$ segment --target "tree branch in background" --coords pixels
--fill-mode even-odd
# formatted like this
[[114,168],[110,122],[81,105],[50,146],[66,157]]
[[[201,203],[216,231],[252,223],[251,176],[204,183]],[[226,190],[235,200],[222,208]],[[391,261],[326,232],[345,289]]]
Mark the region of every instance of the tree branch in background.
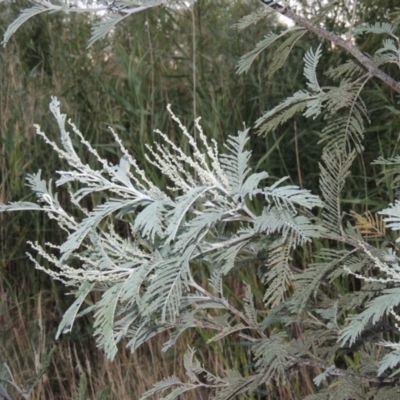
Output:
[[380,69],[377,66],[370,58],[362,53],[357,47],[352,44],[351,40],[346,40],[314,23],[308,19],[296,14],[295,12],[288,8],[271,1],[265,1],[261,0],[262,3],[273,9],[278,13],[288,18],[309,31],[314,33],[318,36],[325,39],[346,50],[354,56],[368,71],[371,76],[374,76],[386,83],[390,87],[397,92],[400,93],[400,84],[390,76]]

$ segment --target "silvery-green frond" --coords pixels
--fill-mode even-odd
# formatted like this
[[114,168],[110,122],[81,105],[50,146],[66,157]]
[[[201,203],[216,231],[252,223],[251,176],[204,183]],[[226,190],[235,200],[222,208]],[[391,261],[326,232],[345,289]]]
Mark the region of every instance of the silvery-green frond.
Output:
[[[305,110],[304,115],[307,117],[312,117],[316,118],[321,112],[326,95],[319,85],[316,73],[316,68],[322,53],[320,45],[315,52],[311,48],[304,57],[304,75],[307,80],[308,91],[302,90],[297,92],[291,97],[286,98],[283,102],[266,113],[256,121],[255,127],[259,128],[258,133],[266,134],[293,117],[296,113]],[[304,32],[294,32],[298,36],[297,41],[302,36]],[[284,48],[288,49],[287,44]]]
[[[121,14],[120,11],[126,9],[127,9],[131,6],[130,2],[119,1],[115,1],[113,6],[116,11],[100,18],[100,20],[92,26],[91,31],[91,36],[89,41],[87,47],[91,47],[95,42],[103,38],[120,22],[131,15],[130,13]],[[137,12],[144,11],[147,7],[142,6],[136,8]]]
[[320,59],[322,55],[322,48],[321,50],[322,45],[320,44],[315,52],[310,48],[306,53],[304,57],[304,75],[307,80],[306,84],[309,90],[314,93],[321,93],[322,90],[318,82],[316,71],[317,66]]
[[268,235],[272,235],[277,234],[285,241],[290,238],[290,247],[292,248],[310,241],[312,238],[320,236],[321,230],[320,226],[311,222],[309,218],[303,215],[295,215],[286,209],[280,209],[276,207],[265,207],[262,214],[256,218],[255,224],[254,228],[256,232],[264,233]]
[[214,290],[216,294],[222,295],[222,279],[230,273],[235,267],[238,260],[238,256],[240,252],[245,249],[251,238],[249,237],[244,237],[241,241],[239,236],[237,236],[238,242],[234,244],[234,242],[228,246],[222,246],[222,248],[215,251],[210,255],[209,259],[212,266],[212,270],[210,280],[210,284]]
[[307,107],[310,101],[316,100],[318,96],[312,95],[308,91],[300,90],[290,97],[286,98],[283,102],[272,109],[256,120],[255,127],[259,128],[258,133],[261,134],[266,134],[276,129],[280,125],[284,123],[294,116],[296,113],[304,111]]
[[74,148],[73,144],[71,140],[70,134],[67,130],[66,123],[67,115],[62,113],[60,107],[60,101],[56,97],[52,97],[49,107],[52,114],[57,122],[60,133],[60,137],[64,151],[64,152],[56,147],[56,146],[53,142],[53,148],[57,149],[59,156],[67,160],[69,159],[73,160],[79,164],[80,160]]
[[324,205],[319,196],[312,194],[308,189],[302,189],[295,185],[291,185],[281,186],[281,183],[289,178],[284,177],[275,182],[273,185],[264,188],[261,193],[264,195],[268,203],[273,203],[277,209],[291,211],[295,215],[297,214],[296,207],[301,206],[310,209],[317,207],[323,207]]
[[319,315],[323,320],[327,322],[327,327],[332,330],[337,330],[338,326],[337,315],[338,317],[338,300],[336,300],[331,307],[327,308],[320,308],[315,310],[315,313]]
[[52,181],[47,182],[41,179],[41,169],[36,173],[28,174],[26,178],[27,184],[36,195],[36,199],[39,204],[24,201],[20,202],[12,202],[8,204],[0,204],[0,212],[29,210],[36,211],[44,211],[59,221],[62,226],[62,228],[68,231],[69,228],[74,228],[76,224],[75,219],[66,212],[61,206],[57,198],[57,194],[53,194],[52,187]]
[[188,290],[188,286],[190,277],[190,261],[194,252],[196,247],[192,245],[187,248],[182,255],[173,256],[169,255],[164,262],[159,264],[153,271],[154,275],[141,299],[141,303],[143,315],[156,315],[160,318],[161,322],[171,321],[172,323],[179,316],[180,304],[182,298],[183,292]]
[[250,68],[252,64],[259,55],[267,48],[282,36],[270,31],[259,43],[257,43],[255,48],[250,52],[241,57],[237,67],[237,72],[240,73],[247,72]]
[[340,331],[339,342],[343,345],[347,344],[352,345],[364,330],[368,324],[375,325],[383,316],[388,314],[392,309],[400,304],[400,288],[396,287],[397,288],[390,288],[383,290],[381,295],[379,295],[369,302],[366,307],[367,307],[364,311],[358,314],[349,316],[348,319],[347,326]]
[[356,152],[352,151],[350,154],[346,154],[340,147],[336,147],[329,150],[324,151],[320,165],[321,174],[320,175],[320,186],[325,204],[323,211],[322,218],[323,225],[329,232],[341,234],[342,219],[341,200],[341,193],[345,184],[347,176],[350,174],[350,168],[356,156]]
[[[374,162],[373,160],[373,164],[382,165],[396,166],[400,166],[400,155],[396,155],[396,156],[389,158],[383,158],[382,156],[378,157]],[[400,170],[397,172],[400,173]]]
[[156,320],[151,317],[144,317],[134,321],[136,323],[129,327],[126,337],[130,338],[130,339],[126,347],[133,353],[140,347],[154,337],[162,333],[169,332],[174,326],[168,323],[162,323]]
[[150,239],[153,243],[157,238],[161,238],[164,236],[165,228],[165,216],[168,210],[165,201],[161,200],[154,200],[153,202],[149,202],[137,215],[133,227],[133,231],[137,232],[145,238]]
[[400,50],[398,46],[396,46],[394,39],[384,39],[383,42],[383,46],[375,52],[374,57],[374,62],[379,66],[388,63],[393,63],[399,66],[399,60]]
[[231,335],[235,333],[249,329],[249,327],[243,324],[239,323],[240,324],[236,324],[233,326],[228,326],[221,329],[219,331],[217,334],[211,337],[207,340],[207,344],[217,341],[221,340],[221,339]]
[[384,39],[382,42],[382,47],[377,50],[374,55],[373,59],[376,65],[380,66],[387,63],[393,63],[399,66],[399,59],[400,49],[398,43],[398,36],[395,32],[399,29],[397,24],[391,24],[386,22],[382,23],[379,22],[374,24],[369,24],[365,23],[358,26],[354,28],[354,34],[363,34],[367,33],[380,34],[385,34],[390,36],[392,38]]
[[[243,200],[247,195],[251,201],[255,195],[259,193],[262,193],[262,191],[259,187],[261,182],[269,177],[268,173],[264,171],[265,172],[255,173],[251,174],[243,183],[240,189],[240,196],[239,198]],[[234,192],[232,194],[236,199],[238,195],[238,194]]]
[[[394,368],[398,367],[398,364],[400,364],[400,343],[384,342],[378,343],[387,348],[393,349],[390,353],[385,355],[382,359],[379,364],[378,376],[382,376],[389,368],[392,372]],[[392,377],[400,373],[400,368],[396,368],[391,374]]]
[[278,385],[282,382],[284,382],[286,369],[290,366],[290,355],[288,349],[287,337],[285,332],[272,332],[270,337],[262,339],[252,346],[252,350],[255,360],[255,366],[259,375],[259,384],[269,384],[273,379]]
[[346,80],[351,78],[360,76],[364,71],[354,60],[347,60],[345,63],[340,65],[325,72],[325,75],[332,78],[337,80],[341,79],[345,79]]
[[294,275],[292,281],[294,287],[294,291],[293,295],[289,301],[290,307],[293,312],[300,312],[304,310],[308,304],[308,302],[314,300],[320,286],[324,281],[329,273],[333,270],[339,269],[347,259],[349,254],[349,250],[321,249],[316,255],[318,262],[310,265],[300,273]]
[[82,304],[92,289],[95,284],[88,282],[83,282],[75,294],[76,299],[73,303],[64,314],[61,323],[60,323],[57,331],[56,338],[58,338],[61,333],[67,333],[71,331],[74,323]]
[[11,202],[7,204],[0,204],[0,212],[13,211],[30,211],[28,210],[37,211],[44,210],[41,206],[35,203],[25,201],[21,201],[19,202]]
[[[181,308],[182,312],[178,320],[175,321],[174,328],[169,337],[162,347],[162,351],[166,351],[176,344],[177,340],[181,334],[190,328],[207,328],[215,330],[222,329],[229,326],[228,321],[215,320],[215,317],[211,316],[210,312],[214,310],[225,310],[227,306],[220,301],[210,300],[209,298],[202,296],[194,295],[184,297],[181,302]],[[190,307],[191,311],[187,311]]]
[[176,345],[177,340],[182,333],[191,328],[195,328],[199,326],[199,324],[195,317],[196,310],[195,312],[189,312],[184,314],[179,320],[177,324],[175,324],[173,331],[169,336],[168,340],[163,344],[162,351],[165,352],[171,348]]
[[189,378],[191,382],[198,382],[199,378],[198,379],[198,375],[203,373],[205,371],[198,360],[195,356],[195,354],[196,350],[192,348],[189,347],[185,354],[183,359],[184,363],[185,371]]
[[10,24],[4,34],[3,38],[2,45],[5,46],[11,37],[20,27],[23,24],[29,19],[39,14],[44,12],[48,12],[62,9],[62,7],[52,4],[50,1],[42,0],[32,7],[23,10],[19,16]]
[[213,228],[226,217],[229,217],[229,210],[213,211],[215,210],[209,211],[207,209],[207,212],[203,211],[180,228],[179,235],[174,245],[174,251],[179,251],[186,248],[190,245],[193,244],[201,246],[201,244],[206,234],[209,239],[216,234],[212,229]]
[[268,68],[266,72],[266,76],[270,77],[273,75],[283,67],[294,47],[301,38],[306,34],[306,30],[300,29],[288,35],[287,35],[286,39],[274,50],[274,56],[269,63]]
[[291,260],[290,253],[290,248],[291,244],[289,239],[287,244],[279,238],[275,244],[271,246],[266,265],[267,271],[263,276],[263,280],[266,287],[267,288],[263,299],[266,306],[275,306],[285,300],[285,296],[292,279],[292,273],[290,264]]
[[400,181],[400,156],[399,155],[389,158],[379,157],[371,163],[373,164],[380,165],[386,165],[392,167],[387,169],[386,168],[383,172],[385,177],[389,177],[392,181],[391,185],[394,189],[395,188],[399,187]]
[[298,40],[303,36],[306,31],[303,28],[295,27],[286,30],[282,33],[278,34],[271,32],[262,40],[258,43],[254,49],[248,53],[242,56],[238,64],[237,69],[238,74],[245,72],[249,70],[252,64],[259,55],[278,40],[288,35],[289,35],[285,42],[285,46],[280,46],[279,50],[273,55],[279,58],[279,61],[274,68],[274,72],[283,65],[284,62],[289,54],[291,49]]
[[326,143],[326,150],[337,146],[344,149],[349,152],[354,148],[361,154],[363,147],[362,142],[364,138],[364,118],[367,118],[366,106],[359,97],[360,86],[344,81],[342,81],[339,87],[333,88],[325,94],[324,99],[328,112],[326,118],[327,122],[327,126],[322,130],[321,135],[320,143]]
[[[328,394],[328,398],[348,400],[365,400],[364,392],[364,388],[361,381],[355,377],[352,377],[349,373],[349,375],[336,379],[325,393],[326,397]],[[313,397],[308,397],[305,399],[313,399]],[[319,399],[319,397],[315,398]]]
[[385,22],[377,22],[374,24],[364,23],[353,28],[353,32],[355,35],[365,33],[383,34],[387,34],[391,36],[395,36],[396,35],[396,31],[398,27],[397,25],[393,25],[389,23]]
[[[322,382],[326,380],[327,378],[331,376],[331,372],[333,372],[336,368],[334,365],[324,371],[313,379],[313,383],[314,382],[316,386],[320,386]],[[306,399],[311,399],[314,397],[308,396],[307,395]],[[317,396],[316,399],[318,398]]]
[[118,212],[122,208],[127,206],[136,204],[136,199],[131,202],[123,199],[110,199],[109,201],[96,207],[94,210],[89,213],[87,217],[83,219],[74,232],[70,234],[66,241],[61,245],[60,249],[62,254],[61,261],[66,261],[74,251],[78,249],[87,236],[95,229],[100,222],[108,216]]
[[250,151],[246,150],[246,144],[249,139],[249,128],[243,131],[240,131],[236,137],[229,136],[224,146],[228,149],[228,154],[221,154],[220,159],[221,165],[231,187],[231,195],[235,196],[241,192],[243,183],[250,173],[250,170],[248,165],[251,153]]
[[[400,230],[400,201],[398,200],[397,200],[387,208],[379,212],[379,214],[384,215],[384,220],[386,227],[396,231]],[[396,241],[399,242],[400,238],[397,238]]]
[[275,12],[271,9],[266,7],[261,7],[256,11],[241,18],[237,23],[233,24],[233,28],[238,29],[236,30],[241,31],[245,29],[250,26],[255,24],[269,16],[273,15],[274,13]]
[[369,391],[367,395],[368,397],[366,398],[372,398],[375,400],[381,400],[396,399],[399,393],[399,390],[398,385],[391,385],[385,387],[385,386],[378,388],[380,389],[374,388],[373,388]]
[[143,394],[139,400],[144,400],[153,396],[158,393],[163,393],[166,391],[170,391],[166,398],[164,397],[160,400],[172,400],[176,398],[180,395],[188,391],[188,390],[192,390],[195,386],[188,383],[183,383],[178,377],[174,376],[170,376],[170,377],[158,382],[149,390]]
[[223,385],[219,386],[222,387],[217,389],[214,397],[210,398],[213,400],[230,400],[235,398],[242,393],[248,392],[254,387],[259,377],[258,375],[252,375],[245,377],[241,375],[238,371],[234,370],[227,370],[227,376],[223,378]]
[[51,187],[52,183],[51,179],[48,184],[46,181],[41,179],[41,169],[36,174],[28,174],[26,179],[27,185],[36,195],[38,202],[42,204],[44,209],[55,209],[61,207],[57,199],[57,194],[53,195],[53,192]]
[[378,54],[384,52],[390,52],[398,56],[399,51],[399,47],[397,46],[396,45],[394,40],[392,39],[384,39],[382,42],[383,46],[378,50],[377,49],[376,54]]
[[[194,210],[196,205],[201,203],[205,203],[207,193],[214,188],[210,187],[204,186],[200,186],[189,190],[188,192],[176,199],[175,205],[166,215],[166,219],[168,223],[165,230],[166,236],[166,242],[169,243],[177,239],[180,234],[180,229],[182,229],[187,218]],[[203,218],[202,223],[199,223],[199,218],[197,219],[198,227],[196,230],[201,230],[203,226],[211,225],[220,219],[220,213],[213,212],[211,216]],[[193,220],[192,225],[193,227]]]
[[[168,394],[161,399],[168,400],[172,400],[176,398],[182,398],[180,396],[188,391],[201,387],[207,387],[209,385],[210,389],[220,386],[224,386],[224,380],[212,374],[204,368],[195,356],[195,350],[189,347],[184,356],[184,366],[187,377],[188,375],[189,382],[182,383],[176,376],[172,376],[162,381],[157,383],[148,391],[141,396],[140,400],[143,400],[158,393],[163,393],[168,392]],[[202,383],[205,379],[206,383]]]
[[351,312],[355,309],[362,307],[370,302],[375,296],[380,294],[386,288],[385,284],[378,282],[366,282],[361,289],[355,293],[351,295],[347,294],[340,299],[340,306],[343,312]]
[[115,284],[106,290],[102,295],[101,299],[96,303],[94,317],[94,335],[95,335],[98,347],[103,350],[109,359],[113,359],[118,351],[116,344],[117,344],[114,337],[114,330],[117,308],[119,304],[121,287],[124,283],[120,282]]
[[146,0],[132,1],[128,0],[106,1],[83,1],[79,2],[71,0],[64,0],[52,3],[50,0],[41,0],[33,1],[34,7],[24,9],[21,13],[8,27],[4,34],[2,43],[4,47],[11,37],[20,27],[24,23],[29,19],[43,12],[53,12],[58,11],[65,12],[88,13],[101,13],[98,22],[93,25],[91,32],[91,37],[88,43],[88,47],[108,34],[115,26],[118,23],[129,16],[158,6],[175,7],[183,4],[187,7],[191,3],[193,3],[197,0]]
[[[243,322],[231,323],[229,311],[220,317],[212,315],[209,310],[223,309],[232,311],[224,298],[222,280],[235,268],[247,267],[251,263],[258,260],[261,254],[269,253],[267,267],[270,271],[266,278],[275,295],[268,292],[265,300],[272,304],[283,298],[290,279],[290,251],[319,235],[322,229],[302,213],[302,208],[320,207],[322,203],[318,197],[294,185],[283,185],[284,179],[278,179],[269,186],[262,186],[262,181],[269,177],[266,172],[252,174],[249,165],[251,152],[246,149],[249,133],[248,129],[228,138],[224,154],[220,154],[215,144],[209,144],[197,119],[195,123],[198,140],[193,137],[168,107],[172,117],[188,140],[191,147],[191,154],[186,154],[165,135],[160,133],[161,141],[148,150],[148,159],[176,186],[166,194],[160,190],[137,164],[115,132],[111,132],[123,155],[115,166],[104,159],[60,110],[60,103],[53,97],[50,107],[58,123],[61,137],[60,145],[51,140],[38,127],[36,131],[69,167],[59,171],[57,186],[74,183],[75,191],[71,192],[72,205],[80,211],[72,216],[61,207],[50,185],[41,179],[40,173],[28,176],[28,183],[42,206],[34,206],[30,203],[1,205],[0,211],[35,209],[45,211],[66,231],[67,237],[61,246],[46,244],[46,250],[37,243],[32,244],[32,248],[55,267],[45,271],[51,276],[75,288],[76,299],[65,315],[57,334],[70,331],[75,319],[84,313],[94,312],[97,345],[112,359],[122,338],[128,337],[128,347],[133,351],[152,337],[172,328],[176,330],[165,344],[165,349],[173,345],[181,333],[195,325],[216,330],[216,339],[232,334],[240,334],[247,327]],[[200,287],[192,275],[193,265],[203,264],[211,270],[211,293]],[[243,318],[248,320],[252,329],[258,329],[257,314],[248,288],[245,299]],[[97,167],[83,163],[74,149],[72,135],[76,136],[91,155]],[[108,200],[89,211],[80,206],[81,200],[95,193],[105,193]],[[80,307],[91,290],[101,291],[102,298],[79,314]],[[247,205],[256,197],[265,204],[263,213],[257,216]],[[131,228],[122,237],[111,222],[114,217]],[[256,381],[246,378],[241,387],[234,390],[245,391]],[[186,392],[186,387],[177,385],[168,396]],[[45,270],[34,258],[29,256],[39,270]],[[52,247],[61,252],[56,256],[52,254]]]
[[366,118],[368,118],[368,114],[367,109],[360,95],[360,90],[362,89],[362,85],[346,80],[342,80],[339,85],[339,86],[331,88],[326,94],[327,109],[328,115],[335,116],[339,111],[343,111],[343,109],[348,109],[352,112],[358,111],[360,114]]
[[258,321],[258,315],[254,302],[254,296],[252,292],[252,289],[250,285],[246,284],[245,288],[244,307],[245,314],[252,327],[257,327],[259,326]]

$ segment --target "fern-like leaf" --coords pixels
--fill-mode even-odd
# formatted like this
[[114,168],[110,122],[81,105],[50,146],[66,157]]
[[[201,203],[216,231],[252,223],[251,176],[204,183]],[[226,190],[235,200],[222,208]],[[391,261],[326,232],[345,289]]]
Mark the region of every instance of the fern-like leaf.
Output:
[[364,72],[362,68],[353,60],[347,60],[345,63],[338,66],[326,72],[325,71],[325,75],[334,79],[342,79],[340,78],[347,79],[352,78],[354,75],[357,76],[361,75]]
[[267,17],[271,15],[273,15],[273,11],[269,8],[263,7],[256,11],[241,18],[237,23],[233,24],[233,26],[232,27],[239,31],[241,31],[245,29],[250,26],[255,24]]
[[320,44],[315,52],[310,48],[306,53],[304,57],[305,66],[304,67],[304,74],[307,79],[307,86],[312,92],[317,93],[323,92],[319,85],[316,73],[316,69],[318,62],[322,55],[322,49]]
[[256,218],[255,229],[258,232],[263,232],[269,235],[272,235],[278,233],[284,241],[290,236],[292,236],[292,247],[303,244],[309,241],[313,237],[319,237],[321,232],[320,227],[314,224],[304,215],[295,216],[289,211],[274,207],[270,208],[264,208],[262,215]]
[[294,32],[287,37],[279,46],[274,52],[274,56],[271,61],[268,67],[267,72],[267,76],[270,77],[283,67],[285,63],[293,48],[302,37],[306,34],[306,30],[301,29]]
[[[384,219],[386,226],[387,227],[395,231],[396,231],[400,230],[400,201],[396,200],[394,204],[393,204],[387,208],[379,212],[379,214],[386,216]],[[399,242],[400,238],[397,238],[396,241]]]
[[286,55],[286,50],[287,46],[298,40],[302,36],[297,32],[299,29],[304,32],[303,28],[294,27],[296,28],[291,28],[285,31],[280,34],[276,34],[271,31],[263,40],[259,42],[253,50],[241,57],[237,67],[237,73],[240,74],[249,70],[252,64],[259,55],[274,43],[281,38],[289,34],[290,35],[295,37],[289,40],[288,44],[281,49],[281,54],[283,51]]
[[303,111],[307,106],[309,101],[314,100],[317,96],[312,95],[306,91],[298,91],[291,97],[286,98],[283,102],[266,113],[255,122],[255,127],[259,129],[257,133],[260,134],[266,134],[276,129],[280,125],[284,123],[291,118],[298,112]]
[[248,392],[254,384],[258,377],[258,375],[243,377],[238,371],[232,370],[227,370],[227,376],[223,379],[225,386],[217,390],[215,395],[211,400],[231,400],[235,398],[242,393]]
[[322,156],[323,165],[321,162],[320,165],[321,172],[320,179],[320,185],[323,199],[325,200],[325,207],[323,211],[322,219],[324,227],[330,232],[339,234],[341,225],[342,213],[340,204],[341,195],[346,179],[350,172],[350,168],[356,156],[355,151],[347,155],[342,151],[340,147],[336,147],[331,150],[325,150]]
[[[389,343],[383,342],[385,343],[380,343],[382,344],[386,347],[390,347],[395,349],[388,354],[383,357],[379,364],[378,375],[378,376],[382,376],[388,369],[392,369],[396,367],[397,367],[400,362],[400,349],[398,343]],[[393,374],[392,372],[391,376],[394,376],[400,373],[400,369],[397,369]]]
[[364,23],[353,28],[353,33],[356,34],[368,33],[381,34],[387,34],[395,36],[396,34],[397,26],[386,22],[377,22],[374,24]]
[[400,304],[400,288],[392,288],[384,290],[382,295],[376,297],[367,304],[367,308],[359,314],[348,317],[349,324],[341,330],[339,340],[342,346],[348,343],[352,345],[370,321],[373,325],[375,324],[394,307]]
[[261,375],[260,379],[260,383],[267,384],[273,380],[278,384],[284,381],[285,373],[290,364],[289,359],[289,355],[287,347],[285,343],[286,335],[283,331],[278,333],[274,333],[268,338],[261,339],[257,344],[253,345],[252,350],[256,361],[255,366]]
[[114,324],[115,316],[120,297],[122,282],[114,285],[104,292],[100,301],[97,302],[96,307],[94,327],[95,329],[94,334],[97,338],[98,347],[104,350],[108,358],[112,360],[118,351],[114,337]]
[[72,305],[68,309],[64,314],[61,322],[58,328],[56,335],[56,340],[60,335],[62,333],[67,333],[71,331],[75,320],[79,310],[82,304],[90,292],[94,285],[94,283],[84,282],[79,289],[75,294],[76,298]]
[[308,266],[305,270],[298,274],[293,276],[294,293],[289,303],[292,311],[297,313],[303,311],[306,307],[309,301],[313,299],[316,295],[320,286],[324,281],[329,272],[340,267],[347,259],[350,251],[344,250],[323,249],[315,255],[319,262]]
[[186,386],[179,378],[174,375],[156,383],[151,389],[146,392],[141,396],[140,400],[144,400],[150,397],[155,395],[156,393],[163,392],[172,388],[178,387],[183,389],[187,388],[187,384]]
[[29,19],[35,16],[44,12],[48,12],[55,9],[59,9],[60,7],[56,7],[48,1],[41,0],[39,4],[34,6],[30,8],[24,9],[18,17],[9,25],[4,34],[3,38],[2,45],[5,46],[11,37],[21,26],[23,24]]
[[232,195],[234,196],[241,192],[241,189],[244,182],[250,171],[248,164],[250,158],[251,152],[244,149],[249,139],[248,134],[250,129],[247,129],[238,133],[238,136],[234,137],[230,136],[225,145],[229,152],[228,154],[223,154],[220,158],[222,167],[232,188]]
[[266,265],[267,271],[264,275],[263,278],[267,288],[264,297],[264,303],[268,306],[275,306],[284,301],[285,295],[292,279],[292,272],[290,268],[290,255],[289,250],[291,245],[290,240],[288,244],[283,244],[281,240],[277,240],[276,246],[272,246],[268,257],[268,261]]
[[[129,13],[123,14],[115,12],[114,14],[110,14],[100,19],[97,23],[92,26],[91,31],[91,37],[88,43],[87,48],[91,47],[94,43],[106,36],[115,26],[115,25],[131,15]],[[147,8],[142,6],[143,7],[137,7],[137,12],[145,10]],[[124,9],[124,2],[117,2],[122,4],[118,8]],[[132,5],[129,3],[125,3],[125,7]]]

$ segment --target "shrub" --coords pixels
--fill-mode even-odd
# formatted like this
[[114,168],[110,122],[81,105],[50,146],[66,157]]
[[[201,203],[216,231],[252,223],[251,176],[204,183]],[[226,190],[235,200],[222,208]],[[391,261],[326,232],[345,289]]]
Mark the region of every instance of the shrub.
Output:
[[[224,377],[209,371],[196,357],[196,348],[189,348],[183,360],[189,381],[183,382],[175,376],[167,377],[143,395],[143,399],[168,390],[167,399],[172,399],[192,389],[207,388],[218,399],[229,399],[243,393],[269,394],[275,386],[291,384],[302,368],[314,369],[315,394],[305,393],[299,388],[292,390],[308,399],[342,398],[390,398],[398,394],[399,333],[397,308],[400,302],[398,251],[393,231],[400,230],[400,202],[396,200],[378,213],[346,211],[342,193],[354,162],[363,157],[365,126],[370,113],[363,98],[364,88],[374,77],[399,94],[400,83],[382,69],[387,64],[399,65],[400,46],[397,34],[397,14],[392,15],[390,22],[355,24],[357,2],[346,34],[335,34],[291,8],[278,2],[265,2],[265,6],[235,24],[239,31],[278,12],[298,24],[278,34],[270,33],[239,61],[238,73],[246,72],[259,54],[283,39],[276,49],[268,74],[272,75],[282,68],[290,51],[308,31],[346,50],[352,57],[324,73],[333,85],[324,86],[319,83],[317,68],[324,53],[322,44],[304,54],[304,74],[306,86],[260,117],[255,126],[260,134],[266,134],[300,113],[310,119],[322,118],[326,126],[320,133],[324,147],[320,163],[320,197],[295,185],[283,184],[287,178],[273,179],[265,172],[250,173],[249,163],[251,152],[245,148],[249,138],[249,128],[227,138],[224,150],[209,141],[196,118],[192,135],[168,106],[170,115],[190,144],[190,155],[159,131],[160,142],[147,147],[146,161],[169,180],[169,187],[162,191],[141,168],[114,131],[109,129],[121,152],[119,164],[115,165],[101,157],[73,123],[61,113],[58,100],[53,97],[50,107],[60,129],[60,145],[51,140],[37,126],[37,132],[69,167],[60,171],[56,186],[66,185],[74,209],[63,209],[50,183],[42,181],[40,172],[28,176],[28,184],[37,196],[38,203],[18,202],[0,206],[0,211],[41,210],[56,222],[67,237],[62,245],[48,243],[46,249],[36,242],[31,245],[40,257],[29,256],[36,266],[71,288],[76,298],[61,322],[57,335],[69,332],[78,315],[94,312],[94,332],[99,347],[112,359],[122,338],[129,338],[128,346],[133,351],[155,335],[168,330],[170,335],[162,350],[175,346],[179,337],[186,329],[214,330],[210,343],[226,337],[238,337],[250,350],[248,371],[228,370]],[[138,7],[112,4],[105,6],[109,11],[119,10],[97,24],[92,39],[98,39],[123,16],[159,3],[148,2]],[[256,268],[264,290],[262,302],[254,300],[253,288],[238,271]],[[369,35],[384,35],[382,45],[369,57],[355,45]],[[84,163],[76,153],[68,129],[72,131],[96,161],[96,167]],[[397,186],[400,157],[378,157],[374,164],[392,166],[393,188]],[[241,302],[227,290],[232,274],[242,280]],[[101,193],[104,201],[90,210],[81,205],[84,197]],[[92,290],[103,293],[98,303],[80,311],[85,298]],[[209,282],[201,285],[194,274],[199,268],[208,270]],[[306,244],[312,261],[297,269],[293,260],[305,256]],[[32,9],[9,27],[4,40],[32,13]],[[317,19],[332,12],[331,4],[313,16]],[[56,267],[51,270],[41,267],[40,256]],[[342,291],[345,283],[353,282],[353,289]],[[55,7],[43,2],[41,12]]]

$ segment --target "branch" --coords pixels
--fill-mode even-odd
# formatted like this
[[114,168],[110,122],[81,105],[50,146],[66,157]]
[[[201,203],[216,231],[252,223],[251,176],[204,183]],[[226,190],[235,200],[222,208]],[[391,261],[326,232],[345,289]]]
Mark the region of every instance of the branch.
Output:
[[350,40],[346,40],[335,34],[323,28],[309,20],[297,14],[290,9],[282,6],[274,2],[261,0],[261,2],[272,8],[281,15],[290,19],[310,32],[312,32],[321,37],[333,43],[338,46],[343,48],[353,55],[368,71],[370,76],[376,77],[386,83],[390,87],[397,92],[400,93],[400,84],[387,74],[377,67],[373,60],[361,52],[357,47],[352,44]]
[[[398,382],[400,378],[398,377],[380,377],[362,374],[353,373],[353,372],[335,367],[335,368],[328,372],[330,375],[339,376],[351,376],[357,378],[362,382],[383,383],[389,383],[393,384]],[[326,370],[330,369],[333,366],[321,361],[316,361],[304,358],[293,356],[288,357],[292,363],[297,364],[304,365],[316,368],[320,368]]]

